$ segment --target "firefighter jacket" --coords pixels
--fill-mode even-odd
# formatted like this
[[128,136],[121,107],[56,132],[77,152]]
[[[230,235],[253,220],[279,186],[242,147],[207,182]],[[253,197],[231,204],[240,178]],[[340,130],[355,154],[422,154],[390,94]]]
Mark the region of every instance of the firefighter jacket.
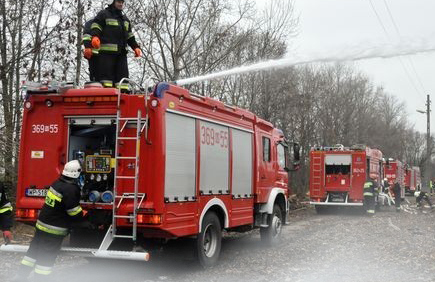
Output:
[[365,182],[364,187],[364,196],[368,196],[370,197],[375,196],[376,190],[377,192],[377,186],[378,186],[376,182],[372,180],[369,180]]
[[100,53],[119,54],[126,54],[127,52],[126,48],[128,44],[133,50],[139,47],[132,32],[132,27],[129,19],[121,11],[116,9],[112,4],[105,9],[99,12],[95,18],[91,26],[91,36],[95,36],[99,37],[101,42]]
[[12,210],[13,210],[12,206],[7,197],[5,191],[5,189],[2,183],[0,183],[0,230],[5,231],[9,230],[12,226]]
[[36,224],[36,228],[47,233],[63,236],[67,235],[70,227],[73,223],[84,221],[82,209],[80,205],[80,187],[75,183],[75,179],[62,176],[52,184],[47,193],[44,204],[40,213]]
[[85,48],[91,48],[93,49],[92,50],[93,55],[98,55],[99,53],[99,49],[98,49],[92,48],[92,42],[91,44],[92,37],[91,32],[91,27],[94,20],[94,19],[91,20],[87,21],[84,26],[84,32],[82,40],[82,42]]

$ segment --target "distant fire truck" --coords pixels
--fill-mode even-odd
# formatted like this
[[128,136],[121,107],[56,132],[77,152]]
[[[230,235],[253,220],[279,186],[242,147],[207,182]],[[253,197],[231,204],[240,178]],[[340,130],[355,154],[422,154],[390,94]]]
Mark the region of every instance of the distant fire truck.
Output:
[[401,189],[401,198],[404,199],[405,197],[405,167],[403,163],[401,161],[390,158],[384,161],[384,178],[386,178],[391,188],[397,180],[400,185]]
[[363,145],[355,145],[349,148],[339,144],[331,147],[323,147],[317,146],[311,149],[310,154],[310,203],[316,207],[316,210],[320,212],[325,206],[363,206],[363,188],[368,176],[372,177],[380,184],[382,173],[382,152],[377,149],[372,149]]
[[413,167],[408,167],[406,168],[405,181],[405,193],[408,193],[413,195],[414,193],[421,184],[420,168],[416,166],[411,166]]
[[[35,223],[49,185],[59,176],[65,163],[76,158],[83,162],[84,172],[80,179],[83,199],[82,205],[88,212],[92,222],[105,225],[107,230],[100,246],[94,249],[63,249],[82,252],[99,257],[138,260],[149,260],[149,252],[119,252],[109,249],[113,240],[120,238],[132,239],[135,243],[150,238],[171,239],[181,237],[195,237],[196,255],[203,266],[213,265],[218,259],[221,247],[221,230],[243,230],[260,227],[261,240],[267,243],[276,241],[286,220],[289,205],[287,199],[291,192],[288,186],[288,173],[292,168],[289,162],[289,148],[282,131],[248,111],[227,105],[216,100],[191,93],[187,90],[167,83],[158,83],[152,93],[125,94],[114,88],[105,88],[89,85],[82,89],[76,89],[65,86],[42,85],[28,89],[28,96],[24,104],[16,204],[16,221]],[[2,250],[25,251],[26,246],[2,246]],[[293,144],[294,160],[299,159],[298,144]],[[77,236],[81,234],[71,233],[71,242]]]

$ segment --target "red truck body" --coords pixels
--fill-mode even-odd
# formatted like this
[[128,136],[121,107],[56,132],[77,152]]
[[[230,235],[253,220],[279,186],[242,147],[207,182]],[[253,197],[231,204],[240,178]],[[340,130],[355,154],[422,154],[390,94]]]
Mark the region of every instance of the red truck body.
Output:
[[400,185],[401,189],[401,198],[405,198],[405,167],[403,163],[401,161],[397,160],[391,160],[387,161],[384,161],[384,178],[386,178],[390,186],[392,187],[396,181],[397,180]]
[[[138,204],[137,232],[146,238],[172,238],[196,235],[201,232],[201,225],[206,214],[212,210],[219,218],[222,228],[253,227],[267,226],[267,216],[272,214],[275,206],[280,208],[284,222],[288,208],[287,198],[291,192],[288,186],[288,149],[283,133],[268,122],[243,109],[229,106],[213,99],[193,94],[187,90],[174,85],[160,83],[153,93],[143,93],[139,95],[121,94],[115,88],[99,88],[69,89],[59,93],[46,93],[30,94],[25,104],[20,147],[16,210],[16,221],[34,223],[43,204],[46,190],[52,182],[58,178],[66,161],[79,158],[85,162],[85,168],[82,206],[93,215],[111,215],[115,205],[117,214],[127,216],[132,214],[134,207],[134,199],[126,197],[121,203],[117,197],[134,193],[136,165],[138,173],[137,180],[138,193],[144,196]],[[132,219],[118,217],[114,222],[118,229],[132,230]],[[135,145],[136,122],[127,122],[136,118],[142,129],[139,142]],[[97,197],[105,193],[114,193],[112,201]],[[138,163],[127,156],[134,156],[137,149]],[[116,183],[115,193],[113,187]]]
[[405,192],[408,193],[412,194],[416,191],[418,186],[421,185],[420,167],[414,166],[412,167],[407,167],[406,169],[405,182]]
[[364,198],[363,195],[363,188],[368,176],[373,177],[379,184],[382,174],[382,153],[379,149],[374,149],[364,146],[355,146],[348,148],[341,146],[336,146],[332,147],[314,147],[310,153],[310,204],[317,206],[362,206]]

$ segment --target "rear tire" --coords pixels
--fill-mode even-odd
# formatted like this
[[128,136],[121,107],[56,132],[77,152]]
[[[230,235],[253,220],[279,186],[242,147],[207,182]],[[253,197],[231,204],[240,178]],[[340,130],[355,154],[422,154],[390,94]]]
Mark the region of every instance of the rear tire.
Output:
[[283,218],[281,208],[276,203],[274,206],[272,215],[269,215],[268,222],[269,227],[261,227],[260,230],[261,241],[267,245],[273,245],[279,242],[282,231],[283,222]]
[[202,222],[202,227],[200,232],[197,237],[195,246],[196,250],[196,255],[201,266],[205,268],[210,267],[216,264],[219,258],[221,247],[222,231],[220,222],[217,216],[214,212],[208,212],[205,216]]

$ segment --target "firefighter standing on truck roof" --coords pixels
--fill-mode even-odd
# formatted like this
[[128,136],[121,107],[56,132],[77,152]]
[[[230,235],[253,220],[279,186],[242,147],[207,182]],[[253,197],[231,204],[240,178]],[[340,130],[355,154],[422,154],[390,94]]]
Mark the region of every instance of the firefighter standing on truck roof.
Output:
[[122,78],[128,78],[129,76],[127,61],[127,44],[133,49],[136,57],[142,57],[142,52],[132,32],[132,27],[129,19],[123,14],[124,0],[115,0],[107,8],[99,12],[95,18],[91,26],[91,31],[92,39],[91,43],[93,48],[101,50],[99,52],[98,72],[100,80],[104,87],[119,87],[123,90],[128,90],[128,85],[117,85]]
[[396,178],[393,186],[393,190],[395,198],[395,202],[396,212],[400,212],[401,198],[401,188],[399,182],[400,181]]
[[363,192],[364,200],[364,206],[367,214],[370,215],[374,215],[375,211],[375,202],[376,190],[378,186],[377,182],[374,180],[375,179],[371,177],[365,182],[364,187],[364,194]]
[[66,164],[59,179],[52,184],[47,193],[44,204],[36,222],[35,234],[27,252],[21,263],[17,277],[12,281],[25,281],[32,270],[34,270],[37,281],[47,281],[47,275],[51,274],[55,260],[60,250],[62,241],[72,227],[93,229],[94,225],[85,219],[80,203],[80,189],[76,181],[81,172],[81,166],[78,160],[73,160]]
[[0,230],[2,231],[4,239],[5,239],[6,243],[10,242],[12,239],[12,235],[10,231],[10,229],[12,226],[12,211],[13,209],[11,204],[6,195],[4,186],[0,181]]
[[90,81],[100,81],[100,78],[98,74],[98,61],[99,49],[92,48],[91,26],[93,22],[93,19],[86,22],[84,27],[83,42],[84,48],[85,46],[84,53],[84,57],[88,60],[89,68]]

